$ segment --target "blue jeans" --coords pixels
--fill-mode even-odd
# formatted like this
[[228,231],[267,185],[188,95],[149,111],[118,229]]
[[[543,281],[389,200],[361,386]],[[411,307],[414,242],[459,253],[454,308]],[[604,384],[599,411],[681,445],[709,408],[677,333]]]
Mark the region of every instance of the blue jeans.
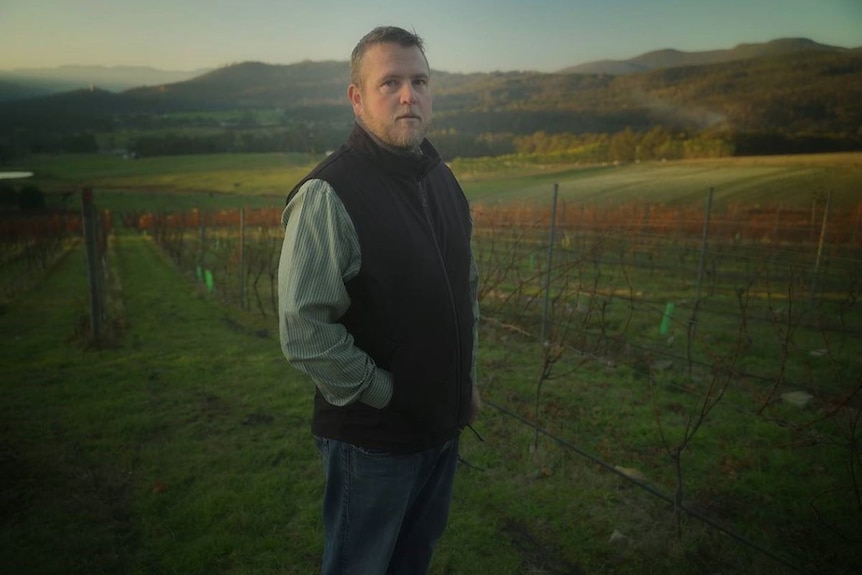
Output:
[[323,504],[325,535],[322,575],[422,575],[427,571],[435,545],[443,533],[447,522],[458,455],[458,439],[453,440],[438,448],[413,454],[393,454],[364,449],[344,442],[319,437],[314,439],[323,457],[326,482]]

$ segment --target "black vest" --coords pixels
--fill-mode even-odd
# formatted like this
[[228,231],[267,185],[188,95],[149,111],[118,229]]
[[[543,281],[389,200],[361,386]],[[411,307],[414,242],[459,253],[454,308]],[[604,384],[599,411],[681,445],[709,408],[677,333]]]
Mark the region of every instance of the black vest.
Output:
[[340,407],[329,404],[317,391],[312,426],[313,433],[365,447],[400,452],[418,451],[437,446],[456,436],[467,423],[470,410],[473,318],[469,284],[471,221],[468,204],[456,179],[427,139],[422,144],[422,155],[401,155],[383,149],[357,124],[346,144],[324,160],[291,193],[288,200],[306,180],[319,179],[329,182],[344,205],[356,229],[361,253],[361,268],[357,276],[345,284],[352,303],[340,321],[354,338],[356,346],[368,353],[377,366],[392,373],[394,388],[392,400],[385,409],[377,409],[361,403]]

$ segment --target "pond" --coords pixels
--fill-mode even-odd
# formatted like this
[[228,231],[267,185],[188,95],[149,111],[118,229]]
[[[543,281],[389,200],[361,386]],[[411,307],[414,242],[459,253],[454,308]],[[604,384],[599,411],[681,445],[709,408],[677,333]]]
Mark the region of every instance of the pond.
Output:
[[33,176],[33,172],[18,171],[12,172],[4,172],[0,171],[0,180],[11,179],[19,179],[28,178]]

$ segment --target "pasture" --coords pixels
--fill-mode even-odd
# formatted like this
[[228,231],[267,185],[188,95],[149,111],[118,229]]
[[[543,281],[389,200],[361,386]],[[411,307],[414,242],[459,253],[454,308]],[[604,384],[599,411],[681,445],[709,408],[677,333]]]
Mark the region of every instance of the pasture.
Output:
[[[432,566],[432,574],[477,573],[850,573],[862,562],[857,539],[860,506],[861,268],[862,155],[847,154],[608,166],[556,166],[502,159],[454,162],[474,211],[476,256],[483,274],[480,381],[487,403],[475,436],[466,433],[451,524]],[[320,552],[320,468],[307,432],[311,384],[288,368],[278,350],[271,279],[279,248],[278,215],[284,196],[316,158],[271,155],[124,160],[116,157],[39,158],[29,166],[54,203],[74,206],[80,186],[93,186],[98,206],[114,213],[117,231],[109,255],[116,340],[98,348],[87,345],[85,276],[80,246],[71,240],[31,287],[0,308],[4,343],[1,471],[7,479],[1,549],[15,572],[314,573]],[[244,239],[246,260],[239,260],[238,207],[260,210]],[[551,191],[556,182],[561,192],[553,254],[548,253]],[[195,271],[202,261],[213,269],[217,288],[208,292]],[[704,249],[705,200],[712,187],[715,212]],[[824,219],[829,222],[825,248],[817,252]],[[781,207],[755,226],[760,210]],[[827,196],[833,213],[824,218]]]
[[[729,201],[747,205],[779,205],[808,208],[813,200],[831,191],[835,207],[851,209],[858,205],[862,180],[862,154],[824,154],[801,156],[777,156],[598,166],[574,166],[528,162],[518,159],[489,158],[453,161],[451,167],[459,178],[470,201],[500,203],[549,201],[552,184],[559,183],[562,199],[600,205],[636,201],[703,204],[707,190],[714,187],[718,204]],[[321,156],[294,154],[184,156],[131,159],[111,155],[37,156],[19,167],[35,173],[34,182],[49,190],[72,191],[87,185],[99,191],[101,209],[121,210],[125,209],[146,210],[236,207],[259,207],[281,205],[281,199]]]

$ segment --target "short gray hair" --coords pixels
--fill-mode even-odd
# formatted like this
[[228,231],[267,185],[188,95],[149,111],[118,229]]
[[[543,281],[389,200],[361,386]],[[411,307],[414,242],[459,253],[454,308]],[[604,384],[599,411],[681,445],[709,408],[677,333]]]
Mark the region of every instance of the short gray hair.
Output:
[[350,82],[361,87],[361,65],[364,54],[373,45],[385,43],[395,43],[406,48],[417,46],[428,64],[424,49],[424,42],[417,34],[395,26],[383,26],[375,28],[360,39],[352,52],[350,63]]

